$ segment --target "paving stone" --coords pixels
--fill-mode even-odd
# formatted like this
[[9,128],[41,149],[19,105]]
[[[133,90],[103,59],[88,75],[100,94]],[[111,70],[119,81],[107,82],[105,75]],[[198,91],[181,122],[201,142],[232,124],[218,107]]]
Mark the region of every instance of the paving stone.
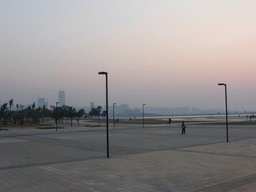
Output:
[[232,192],[245,191],[255,191],[256,183],[256,130],[252,127],[231,127],[230,142],[225,143],[225,129],[219,126],[190,126],[186,135],[180,135],[180,129],[168,126],[151,126],[145,129],[138,128],[134,125],[130,129],[128,125],[123,127],[119,126],[119,130],[110,130],[110,159],[106,158],[105,128],[92,129],[77,127],[55,131],[51,130],[36,130],[32,129],[14,130],[0,135],[1,162],[0,169],[0,191],[121,191],[203,191],[228,191]]

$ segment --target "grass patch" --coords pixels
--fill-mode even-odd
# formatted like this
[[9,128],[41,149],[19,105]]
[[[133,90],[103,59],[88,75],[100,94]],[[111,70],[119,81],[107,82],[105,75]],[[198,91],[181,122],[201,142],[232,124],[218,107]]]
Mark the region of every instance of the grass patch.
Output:
[[27,122],[22,125],[18,123],[14,124],[13,122],[7,122],[7,124],[6,125],[2,124],[4,123],[0,124],[0,127],[19,127],[23,126],[24,127],[28,127],[39,126],[39,123],[33,123]]
[[88,124],[83,127],[101,127],[103,126],[95,125],[88,125]]
[[54,126],[54,123],[53,125],[50,123],[42,123],[41,125],[37,125],[40,127],[41,126]]
[[10,129],[4,128],[0,128],[0,131],[6,131]]

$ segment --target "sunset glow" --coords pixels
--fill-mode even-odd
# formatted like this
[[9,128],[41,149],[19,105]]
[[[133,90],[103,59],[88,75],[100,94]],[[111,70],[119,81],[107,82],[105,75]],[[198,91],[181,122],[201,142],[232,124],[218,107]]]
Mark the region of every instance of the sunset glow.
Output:
[[228,0],[224,1],[216,0],[187,0],[183,1],[177,0],[124,1],[110,0],[71,1],[67,0],[59,1],[15,1],[3,0],[1,4],[1,42],[0,62],[1,68],[1,79],[0,83],[2,90],[0,99],[2,103],[12,98],[19,103],[27,103],[36,101],[38,95],[49,99],[50,104],[56,102],[58,90],[65,90],[68,104],[76,106],[89,106],[90,101],[104,105],[104,81],[96,74],[100,71],[107,71],[109,75],[109,102],[126,103],[133,107],[141,107],[142,102],[149,106],[171,107],[186,106],[193,106],[203,109],[215,108],[220,109],[224,108],[224,90],[216,84],[223,81],[228,85],[229,110],[254,110],[256,105],[256,7],[256,0]]

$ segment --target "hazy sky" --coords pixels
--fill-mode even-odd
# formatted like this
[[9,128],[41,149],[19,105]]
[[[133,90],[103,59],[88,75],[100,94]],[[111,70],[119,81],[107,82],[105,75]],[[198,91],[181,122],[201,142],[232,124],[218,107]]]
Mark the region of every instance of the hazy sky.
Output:
[[256,0],[60,0],[0,0],[0,84],[1,92],[0,97],[1,105],[13,98],[15,103],[27,104],[37,100],[38,96],[48,98],[50,104],[54,104],[58,98],[58,91],[64,90],[66,95],[66,104],[76,106],[89,106],[90,102],[100,105],[105,105],[105,76],[98,75],[98,71],[106,71],[109,75],[109,105],[126,103],[133,107],[140,107],[144,102],[149,106],[169,107],[192,106],[202,109],[224,109],[224,86],[216,85],[221,82],[227,83],[228,93],[228,109],[233,110],[256,110]]

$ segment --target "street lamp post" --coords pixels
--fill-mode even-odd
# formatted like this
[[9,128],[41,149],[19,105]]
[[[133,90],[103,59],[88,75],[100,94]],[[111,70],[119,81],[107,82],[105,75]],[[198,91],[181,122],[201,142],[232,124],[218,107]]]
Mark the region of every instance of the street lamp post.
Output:
[[71,127],[72,127],[73,113],[73,106],[70,106],[70,113]]
[[56,133],[57,131],[57,104],[60,102],[56,102]]
[[108,73],[106,72],[100,72],[97,74],[101,75],[105,75],[106,77],[106,131],[107,147],[107,158],[109,158],[109,137],[108,122]]
[[99,104],[96,109],[99,113],[98,115],[99,123],[99,128],[100,126],[100,117],[101,113],[100,115],[101,107]]
[[147,104],[143,104],[142,106],[143,110],[143,129],[144,127],[144,106]]
[[115,119],[114,106],[116,103],[113,103],[113,129],[115,129]]
[[220,83],[217,85],[222,86],[222,85],[225,86],[225,100],[226,114],[226,138],[228,143],[228,118],[227,103],[227,85],[224,83]]
[[21,125],[21,129],[23,129],[23,125],[24,121],[23,116],[23,107],[25,106],[21,106],[22,110],[22,116]]

